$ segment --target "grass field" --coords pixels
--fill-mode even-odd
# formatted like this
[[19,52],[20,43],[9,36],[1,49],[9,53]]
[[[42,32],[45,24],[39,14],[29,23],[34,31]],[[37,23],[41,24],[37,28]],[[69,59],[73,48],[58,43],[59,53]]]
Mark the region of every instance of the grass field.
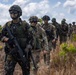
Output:
[[[50,62],[51,67],[50,68],[46,68],[48,67],[44,64],[43,60],[43,56],[41,53],[41,57],[40,64],[39,62],[40,68],[38,70],[37,75],[76,75],[76,53],[72,54],[67,54],[66,57],[62,56],[61,58],[59,55],[60,47],[58,43],[57,46],[57,47],[55,51],[51,51],[50,56],[51,57]],[[4,48],[0,49],[0,75],[3,75],[4,71],[3,69],[4,65],[4,50],[3,49]],[[20,66],[17,64],[15,70],[14,75],[22,75],[21,72]],[[72,43],[76,48],[76,43],[74,42],[72,42],[68,41],[68,44]],[[3,48],[4,44],[2,43],[0,43],[0,47],[1,45]],[[31,75],[33,75],[32,71],[31,70]]]

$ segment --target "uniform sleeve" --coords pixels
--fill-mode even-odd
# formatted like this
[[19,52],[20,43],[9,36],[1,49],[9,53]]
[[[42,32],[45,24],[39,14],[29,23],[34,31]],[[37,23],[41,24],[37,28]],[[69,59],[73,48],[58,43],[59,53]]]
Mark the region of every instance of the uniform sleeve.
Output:
[[69,30],[68,24],[66,29],[67,35]]
[[31,26],[28,24],[27,23],[26,31],[27,29],[26,33],[27,31],[27,37],[28,41],[27,42],[31,44],[32,44],[33,38]]
[[4,38],[8,37],[6,28],[6,24],[5,24],[2,30],[0,38],[0,39],[3,43],[4,41],[3,42]]
[[54,39],[56,39],[57,38],[56,33],[56,27],[54,26],[52,26],[52,28]]
[[46,34],[44,29],[42,28],[41,27],[42,37],[44,41],[44,50],[49,50],[48,46],[48,42]]

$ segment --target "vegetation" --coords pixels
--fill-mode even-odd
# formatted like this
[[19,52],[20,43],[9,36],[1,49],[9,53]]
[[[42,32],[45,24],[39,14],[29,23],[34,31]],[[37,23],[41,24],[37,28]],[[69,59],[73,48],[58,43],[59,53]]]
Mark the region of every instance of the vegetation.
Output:
[[60,56],[64,56],[70,53],[73,54],[71,53],[76,53],[76,48],[73,44],[69,44],[63,43],[62,45],[61,43],[61,47],[60,45],[61,49],[59,53]]
[[[76,75],[76,34],[72,34],[73,37],[71,43],[69,40],[69,43],[64,43],[60,45],[59,46],[59,42],[58,45],[55,51],[51,51],[50,54],[51,60],[50,58],[50,63],[51,67],[50,68],[46,68],[48,67],[44,64],[43,58],[43,56],[41,53],[41,57],[40,64],[39,62],[40,68],[39,67],[38,71],[37,75],[43,75],[41,74],[46,75]],[[4,44],[0,43],[0,54],[1,52],[0,57],[0,68],[1,72],[0,75],[4,75],[2,73],[4,72],[3,67],[4,67],[3,63],[4,65],[4,60],[3,62],[4,56],[4,52],[3,48]],[[22,73],[21,72],[21,68],[17,65],[16,69],[15,70],[14,75],[21,75]],[[2,28],[1,24],[0,27],[0,33],[2,29]],[[31,72],[32,74],[32,71]]]
[[72,34],[72,41],[76,41],[76,34]]
[[2,26],[0,24],[0,34],[2,30]]

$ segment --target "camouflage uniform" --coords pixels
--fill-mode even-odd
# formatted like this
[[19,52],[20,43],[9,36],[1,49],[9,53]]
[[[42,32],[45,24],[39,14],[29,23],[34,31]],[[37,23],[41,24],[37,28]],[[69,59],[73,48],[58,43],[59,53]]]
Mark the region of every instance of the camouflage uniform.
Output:
[[[13,18],[12,16],[12,18],[13,20],[8,22],[5,24],[1,34],[1,41],[5,43],[5,48],[4,48],[6,56],[5,59],[5,68],[4,66],[5,71],[5,75],[13,75],[14,70],[17,63],[21,66],[22,72],[23,74],[21,75],[30,75],[30,57],[29,52],[27,53],[24,51],[26,47],[26,46],[31,39],[31,35],[29,34],[30,30],[29,32],[30,27],[26,21],[22,21],[19,17],[22,15],[22,13],[21,9],[18,5],[14,5],[10,8],[9,12],[14,15],[14,14],[18,14],[18,16]],[[27,59],[27,64],[28,62],[27,67],[23,66],[26,64],[23,64],[18,53],[17,54],[17,49],[14,45],[13,41],[12,40],[8,35],[6,28],[6,25],[8,25],[10,30],[14,37],[16,37],[17,40],[24,53],[24,54]],[[6,37],[9,38],[7,42],[4,41],[4,40]],[[17,19],[18,19],[19,18],[18,23],[17,21],[16,23],[14,22],[16,18]],[[18,8],[19,10],[20,11],[17,10]],[[18,11],[17,13],[15,12]]]
[[60,44],[62,44],[62,43],[67,41],[68,29],[68,25],[65,21],[67,20],[63,19],[61,22],[60,29],[61,30],[60,35]]
[[1,37],[2,28],[1,24],[0,27],[0,35]]
[[44,41],[44,49],[42,50],[48,50],[48,43],[45,31],[42,27],[40,27],[42,26],[37,23],[38,22],[38,18],[36,16],[32,16],[31,18],[30,16],[29,22],[30,20],[30,24],[32,28],[31,31],[32,29],[33,40],[33,44],[32,42],[33,49],[32,47],[33,51],[33,56],[37,66],[39,67],[38,62],[39,64],[40,58],[40,53],[42,49],[42,44]]
[[76,34],[76,27],[75,22],[71,23],[73,24],[73,33]]
[[57,40],[59,35],[59,31],[60,25],[56,22],[56,18],[52,18],[52,25],[54,25],[56,29],[56,32]]
[[69,40],[72,40],[72,36],[73,28],[71,23],[69,23],[68,30],[68,34]]
[[[59,35],[60,31],[60,23],[59,25],[56,21],[56,18],[52,18],[52,25],[54,25],[56,29],[56,37],[57,37],[56,41],[57,43],[58,38],[60,34]],[[54,45],[54,49],[56,49],[56,43],[53,44]]]
[[42,17],[43,21],[47,21],[47,22],[46,24],[45,22],[42,26],[46,33],[48,41],[49,49],[49,51],[47,55],[44,55],[44,60],[46,63],[46,57],[48,60],[48,65],[50,61],[50,50],[52,50],[53,46],[53,42],[52,42],[55,38],[56,40],[56,31],[55,26],[50,23],[48,23],[49,20],[50,20],[49,16],[45,15],[44,17],[43,15],[43,19]]

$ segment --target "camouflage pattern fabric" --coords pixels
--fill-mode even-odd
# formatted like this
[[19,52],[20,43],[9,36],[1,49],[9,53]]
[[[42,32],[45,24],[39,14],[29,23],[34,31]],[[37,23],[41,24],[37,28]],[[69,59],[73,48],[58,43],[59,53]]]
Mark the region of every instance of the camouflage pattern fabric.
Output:
[[4,58],[6,58],[5,65],[4,70],[5,68],[5,75],[13,75],[14,70],[17,63],[21,66],[22,72],[23,75],[30,75],[30,65],[29,67],[30,63],[29,62],[31,61],[28,61],[28,68],[24,67],[24,66],[21,61],[16,59],[16,60],[10,55],[8,55]]
[[64,24],[61,24],[60,29],[61,29],[60,36],[60,44],[67,41],[68,30],[68,26],[65,22]]
[[56,30],[55,26],[54,26],[50,23],[46,24],[48,25],[44,24],[42,26],[45,31],[49,30],[47,31],[51,31],[50,35],[54,36],[52,37],[54,38],[47,36],[49,44],[49,50],[53,49],[52,48],[51,44],[52,46],[52,41],[55,37],[56,39]]
[[[48,42],[49,50],[47,54],[45,55],[44,56],[44,61],[48,66],[50,62],[50,51],[54,48],[52,42],[52,40],[56,38],[56,31],[55,26],[51,25],[53,24],[48,23],[47,25],[45,24],[42,25],[42,27],[43,27],[45,31],[49,31],[50,33],[49,34],[51,35],[50,38],[48,34],[47,36]],[[47,33],[46,32],[46,34],[47,34]]]

